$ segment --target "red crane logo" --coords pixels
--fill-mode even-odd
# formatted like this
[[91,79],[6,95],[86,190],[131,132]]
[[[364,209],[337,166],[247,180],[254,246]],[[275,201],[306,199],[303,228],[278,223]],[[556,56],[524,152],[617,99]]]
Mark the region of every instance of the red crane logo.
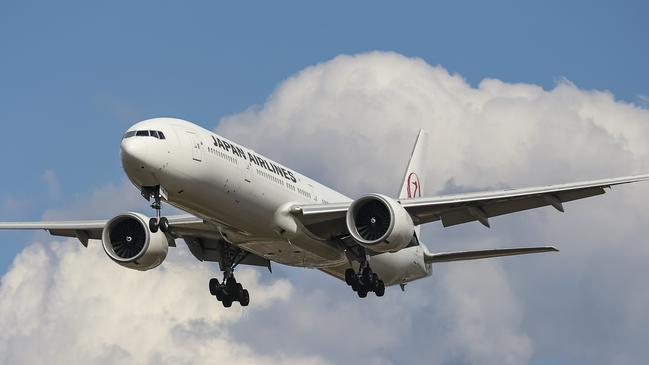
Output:
[[407,183],[408,183],[407,188],[407,197],[410,198],[421,197],[421,184],[419,179],[416,173],[415,172],[411,172],[408,176]]

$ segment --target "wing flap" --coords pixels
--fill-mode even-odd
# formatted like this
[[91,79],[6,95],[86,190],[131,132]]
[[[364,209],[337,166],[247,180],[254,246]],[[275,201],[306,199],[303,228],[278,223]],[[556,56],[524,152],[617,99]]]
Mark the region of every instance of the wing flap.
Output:
[[562,203],[603,194],[605,193],[604,187],[594,187],[579,190],[562,192],[554,194],[543,194],[513,198],[511,200],[505,199],[484,202],[476,205],[468,204],[461,207],[440,212],[443,227],[447,227],[477,220],[480,221],[479,216],[476,216],[475,211],[471,211],[470,207],[477,207],[484,213],[486,218],[494,217],[507,214],[548,206],[552,206],[556,209],[563,212],[563,207]]

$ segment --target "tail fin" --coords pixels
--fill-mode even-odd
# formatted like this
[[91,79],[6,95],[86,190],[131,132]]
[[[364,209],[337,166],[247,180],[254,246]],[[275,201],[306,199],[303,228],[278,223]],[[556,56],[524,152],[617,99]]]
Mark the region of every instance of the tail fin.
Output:
[[[422,197],[423,195],[424,182],[426,178],[426,168],[424,161],[427,151],[427,132],[421,128],[418,135],[411,154],[410,160],[405,172],[401,188],[398,197],[401,200]],[[414,228],[418,239],[420,236],[420,227],[418,226]]]

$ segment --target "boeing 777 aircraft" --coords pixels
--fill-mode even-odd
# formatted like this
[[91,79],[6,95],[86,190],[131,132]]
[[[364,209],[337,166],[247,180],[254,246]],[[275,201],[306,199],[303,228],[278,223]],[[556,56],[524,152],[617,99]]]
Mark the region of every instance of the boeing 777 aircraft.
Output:
[[[234,278],[234,270],[239,264],[269,267],[272,262],[301,267],[316,268],[346,282],[362,298],[372,291],[378,296],[384,296],[385,286],[400,285],[431,275],[432,263],[556,251],[555,247],[529,247],[434,253],[420,242],[420,225],[438,220],[446,227],[474,221],[489,227],[489,218],[543,206],[551,206],[563,213],[563,203],[602,194],[611,186],[649,179],[649,175],[643,175],[550,186],[437,196],[425,196],[425,180],[426,132],[419,131],[398,197],[371,193],[354,200],[249,149],[189,122],[171,118],[156,118],[137,123],[127,130],[121,142],[121,160],[124,171],[156,213],[152,219],[140,213],[128,212],[106,220],[21,222],[0,223],[0,229],[44,229],[57,236],[77,237],[85,247],[91,239],[100,240],[108,257],[118,264],[128,268],[142,271],[155,268],[166,259],[169,246],[176,247],[175,239],[182,238],[197,260],[218,262],[224,279],[212,278],[209,282],[209,291],[227,308],[236,300],[243,306],[249,305],[249,292]],[[165,217],[161,214],[163,201],[189,213]]]

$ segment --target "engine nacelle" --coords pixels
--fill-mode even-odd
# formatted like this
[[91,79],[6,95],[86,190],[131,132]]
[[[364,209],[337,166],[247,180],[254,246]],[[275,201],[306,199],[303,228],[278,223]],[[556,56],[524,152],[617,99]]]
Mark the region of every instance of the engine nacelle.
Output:
[[347,228],[356,242],[363,246],[376,252],[395,252],[407,247],[413,238],[414,232],[414,225],[411,217],[397,201],[389,197],[378,194],[369,194],[358,199],[351,204],[347,212],[346,219]]
[[130,212],[116,216],[109,221],[104,228],[102,234],[102,244],[105,252],[111,259],[120,265],[129,268],[144,271],[157,267],[163,262],[167,255],[169,245],[169,241],[164,233],[160,231],[155,233],[151,232],[148,226],[148,218],[142,214]]

